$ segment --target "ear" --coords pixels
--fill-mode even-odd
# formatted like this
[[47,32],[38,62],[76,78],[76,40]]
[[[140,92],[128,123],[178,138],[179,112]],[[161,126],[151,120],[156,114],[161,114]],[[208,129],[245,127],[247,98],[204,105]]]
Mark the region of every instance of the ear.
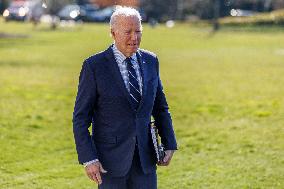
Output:
[[111,29],[111,34],[112,38],[115,38],[115,33],[113,29]]

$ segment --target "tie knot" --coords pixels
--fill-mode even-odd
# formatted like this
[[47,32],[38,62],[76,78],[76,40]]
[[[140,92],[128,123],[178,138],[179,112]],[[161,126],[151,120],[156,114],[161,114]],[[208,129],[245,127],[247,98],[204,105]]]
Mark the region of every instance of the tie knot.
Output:
[[127,63],[131,65],[131,60],[132,58],[131,57],[127,57],[125,60]]

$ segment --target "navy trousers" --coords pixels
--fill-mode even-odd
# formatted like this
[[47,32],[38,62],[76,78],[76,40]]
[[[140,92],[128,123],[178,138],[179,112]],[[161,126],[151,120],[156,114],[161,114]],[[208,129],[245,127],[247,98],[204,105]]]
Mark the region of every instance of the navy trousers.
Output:
[[98,189],[157,189],[157,176],[156,171],[153,173],[149,174],[145,174],[143,173],[139,157],[137,146],[136,147],[131,167],[129,171],[126,176],[120,177],[108,177],[107,175],[101,174],[102,176],[102,184],[98,186]]

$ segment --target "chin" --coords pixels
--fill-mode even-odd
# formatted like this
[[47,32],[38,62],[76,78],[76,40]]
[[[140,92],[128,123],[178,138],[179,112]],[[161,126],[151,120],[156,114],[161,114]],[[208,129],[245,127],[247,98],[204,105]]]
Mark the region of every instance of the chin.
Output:
[[138,49],[138,47],[135,47],[131,48],[132,49],[128,52],[135,53]]

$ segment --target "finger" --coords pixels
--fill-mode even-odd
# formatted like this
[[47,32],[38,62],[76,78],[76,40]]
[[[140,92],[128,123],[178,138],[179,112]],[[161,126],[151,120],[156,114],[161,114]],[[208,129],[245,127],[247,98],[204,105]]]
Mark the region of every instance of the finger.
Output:
[[104,173],[108,173],[107,172],[102,166],[101,164],[100,167],[100,172]]
[[91,165],[87,167],[86,166],[86,171],[89,178],[97,183],[98,183],[98,180],[96,175],[99,171],[99,168],[95,166]]
[[98,182],[96,182],[100,185],[102,182],[102,181],[100,173],[97,173],[96,176],[96,178]]
[[93,176],[92,171],[88,168],[86,168],[86,173],[88,177],[92,180],[93,180]]
[[98,183],[97,179],[95,175],[96,174],[89,173],[87,174],[89,178],[97,183]]
[[92,180],[96,182],[98,185],[99,182],[97,178],[96,174],[92,174]]
[[169,163],[169,161],[165,162],[162,162],[162,166],[167,166]]
[[160,166],[167,166],[169,164],[165,163],[161,163],[161,164],[158,165]]
[[89,174],[87,172],[87,177],[88,175],[89,179],[93,180],[93,177]]
[[166,155],[163,160],[164,163],[168,162],[170,158],[170,154],[165,153],[167,154]]
[[158,162],[158,166],[166,166],[167,163],[163,162],[163,160],[162,160]]

